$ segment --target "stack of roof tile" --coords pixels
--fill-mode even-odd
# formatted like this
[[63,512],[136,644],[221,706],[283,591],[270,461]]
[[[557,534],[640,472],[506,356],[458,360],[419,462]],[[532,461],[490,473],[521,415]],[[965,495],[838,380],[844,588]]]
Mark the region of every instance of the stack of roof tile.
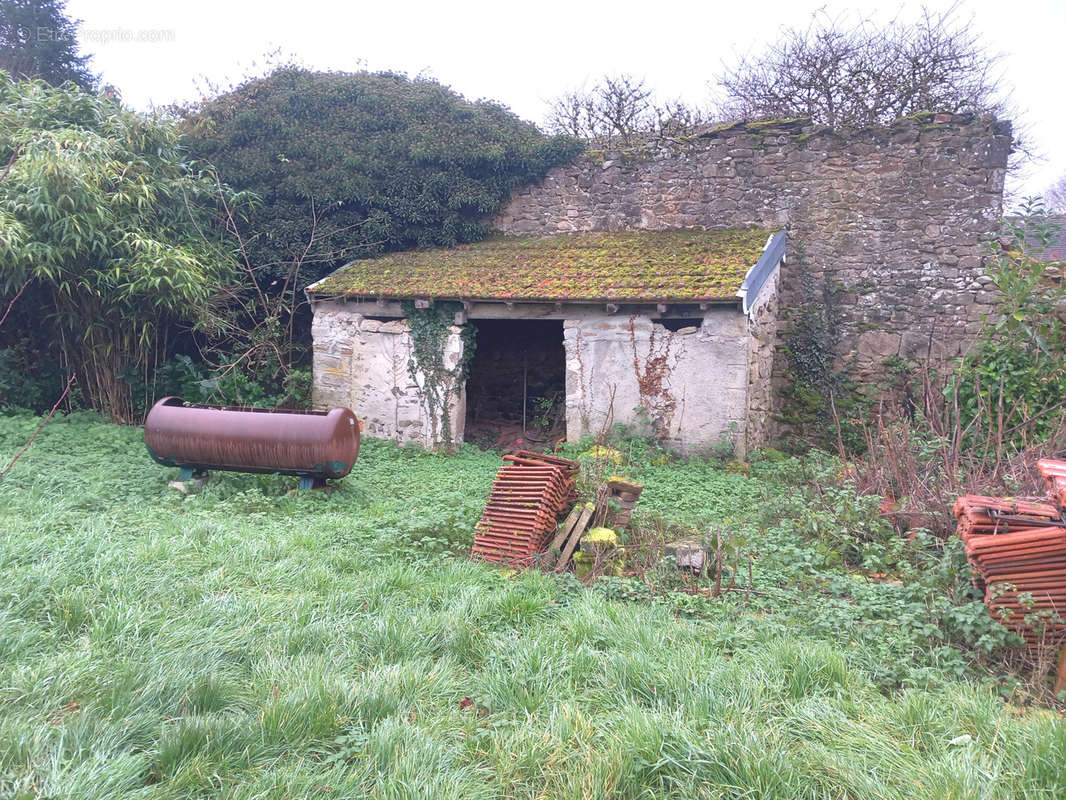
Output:
[[1043,459],[1038,462],[1038,468],[1044,478],[1047,485],[1051,501],[1060,509],[1066,508],[1066,462],[1050,459]]
[[1048,483],[1050,502],[970,495],[961,496],[954,506],[958,533],[965,545],[967,557],[975,572],[975,585],[984,592],[984,599],[994,617],[1031,644],[1053,643],[1066,639],[1066,516],[1066,461],[1040,460],[1038,467]]
[[473,555],[491,561],[525,566],[532,563],[536,554],[545,551],[560,519],[576,501],[575,475],[578,469],[577,463],[566,459],[523,451],[503,457],[507,462],[498,472],[481,519],[478,523],[472,551]]

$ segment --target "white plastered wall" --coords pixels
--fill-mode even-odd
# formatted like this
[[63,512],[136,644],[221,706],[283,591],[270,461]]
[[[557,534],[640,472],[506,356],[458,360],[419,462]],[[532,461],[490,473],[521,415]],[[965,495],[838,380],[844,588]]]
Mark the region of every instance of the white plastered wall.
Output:
[[[423,398],[424,377],[419,371],[412,377],[409,365],[412,355],[412,340],[406,320],[374,321],[348,308],[340,301],[320,301],[315,304],[312,327],[313,347],[313,405],[317,410],[340,406],[352,409],[363,424],[364,434],[437,449],[447,442],[438,418],[431,415]],[[449,394],[447,420],[452,444],[461,442],[465,420],[466,399],[464,386]],[[464,347],[460,328],[452,326],[445,344],[445,366],[453,370],[461,361]]]
[[617,424],[633,426],[634,432],[661,436],[667,445],[683,452],[695,452],[729,442],[741,455],[746,447],[750,353],[747,319],[734,305],[710,309],[699,323],[674,332],[644,316],[608,315],[564,322],[566,356],[567,434],[571,441],[594,435]]

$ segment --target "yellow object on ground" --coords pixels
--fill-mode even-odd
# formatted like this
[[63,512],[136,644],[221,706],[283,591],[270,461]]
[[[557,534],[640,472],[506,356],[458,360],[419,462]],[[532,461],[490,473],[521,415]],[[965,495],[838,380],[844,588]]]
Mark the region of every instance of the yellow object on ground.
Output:
[[573,558],[577,577],[582,580],[589,575],[599,559],[603,562],[601,554],[606,554],[609,560],[607,571],[617,576],[622,576],[625,562],[624,548],[620,547],[618,534],[612,529],[604,527],[593,528],[583,535],[580,541],[582,549],[574,554]]

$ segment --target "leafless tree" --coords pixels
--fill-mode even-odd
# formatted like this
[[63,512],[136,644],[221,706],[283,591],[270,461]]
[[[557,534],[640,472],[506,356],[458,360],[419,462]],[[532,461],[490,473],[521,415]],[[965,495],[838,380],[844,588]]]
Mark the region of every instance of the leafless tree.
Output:
[[1000,57],[990,53],[970,23],[957,21],[957,5],[939,13],[925,8],[917,22],[909,23],[893,20],[882,27],[850,15],[830,17],[823,10],[815,13],[807,29],[786,28],[763,53],[742,57],[716,81],[723,94],[722,114],[732,119],[760,119],[802,116],[833,127],[860,127],[887,123],[902,116],[922,111],[953,112],[1002,112],[997,66]]
[[546,122],[550,132],[568,135],[577,138],[591,138],[590,128],[592,122],[595,118],[591,94],[580,90],[574,90],[565,93],[554,100],[550,108]]
[[652,131],[660,137],[669,138],[688,134],[695,130],[712,122],[709,116],[706,112],[679,99],[675,99],[653,107],[656,118]]
[[1066,173],[1053,184],[1044,193],[1044,202],[1047,210],[1056,213],[1066,213]]
[[551,131],[594,141],[608,146],[617,143],[629,145],[639,138],[652,134],[667,137],[681,135],[704,121],[704,114],[698,109],[679,100],[659,104],[644,79],[625,74],[614,76],[606,75],[589,90],[581,89],[567,92],[553,102],[546,122]]
[[605,76],[598,90],[598,102],[596,107],[601,125],[609,131],[616,131],[627,140],[646,126],[648,117],[652,112],[651,91],[645,86],[645,82],[624,75],[616,78]]

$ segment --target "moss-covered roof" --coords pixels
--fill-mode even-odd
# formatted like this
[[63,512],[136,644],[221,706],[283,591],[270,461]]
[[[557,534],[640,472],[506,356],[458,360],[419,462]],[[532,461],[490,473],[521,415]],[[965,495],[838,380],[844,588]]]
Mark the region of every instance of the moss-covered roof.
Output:
[[446,248],[401,252],[353,262],[308,288],[314,295],[389,298],[434,298],[575,301],[695,301],[734,300],[749,268],[758,260],[770,231],[755,229],[685,230],[563,234],[552,236],[499,236],[477,243]]

